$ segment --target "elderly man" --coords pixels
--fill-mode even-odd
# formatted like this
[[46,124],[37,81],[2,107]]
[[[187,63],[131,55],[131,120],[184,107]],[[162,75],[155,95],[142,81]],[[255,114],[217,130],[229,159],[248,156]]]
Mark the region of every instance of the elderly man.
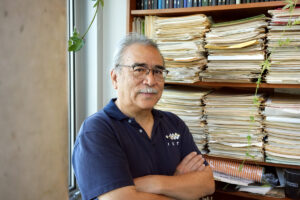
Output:
[[112,83],[117,92],[117,98],[112,100],[101,110],[84,121],[79,132],[74,148],[72,162],[78,184],[84,200],[92,199],[111,200],[131,200],[196,199],[213,193],[215,188],[212,172],[194,142],[188,128],[180,118],[169,112],[160,111],[153,108],[160,98],[164,87],[164,79],[168,72],[165,68],[162,55],[154,42],[142,36],[130,34],[121,42],[115,58],[115,67],[111,72]]

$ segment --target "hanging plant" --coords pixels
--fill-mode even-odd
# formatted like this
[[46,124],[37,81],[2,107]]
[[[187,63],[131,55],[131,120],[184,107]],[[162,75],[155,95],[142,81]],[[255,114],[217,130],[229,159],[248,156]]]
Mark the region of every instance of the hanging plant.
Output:
[[78,51],[84,46],[85,42],[85,37],[93,23],[97,15],[99,8],[101,2],[101,4],[102,9],[104,6],[104,0],[93,0],[91,1],[96,1],[93,6],[95,8],[96,8],[93,18],[87,29],[83,35],[81,36],[79,32],[77,31],[76,27],[74,27],[73,34],[68,41],[68,51],[70,52],[74,52]]

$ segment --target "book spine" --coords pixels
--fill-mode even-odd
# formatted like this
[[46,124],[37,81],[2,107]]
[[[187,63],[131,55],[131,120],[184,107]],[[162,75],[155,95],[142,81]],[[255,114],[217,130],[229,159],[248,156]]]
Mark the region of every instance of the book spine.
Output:
[[166,0],[165,8],[169,8],[169,1],[171,0]]
[[194,0],[193,3],[193,7],[198,7],[198,0]]
[[174,0],[170,0],[169,4],[169,8],[174,8]]
[[179,8],[183,8],[183,6],[184,0],[179,0]]
[[167,8],[165,7],[166,3],[165,5],[165,0],[162,0],[162,9],[163,9]]
[[153,7],[153,9],[158,9],[158,0],[154,0]]
[[[208,6],[208,0],[202,0],[202,6]],[[219,1],[220,1],[221,0],[219,0]],[[219,3],[219,5],[220,5],[220,4]]]
[[187,0],[184,0],[184,8],[188,7],[187,6]]
[[198,7],[202,7],[202,0],[198,0]]
[[187,7],[192,7],[192,0],[188,0],[187,5]]
[[152,9],[152,0],[148,0],[148,9]]

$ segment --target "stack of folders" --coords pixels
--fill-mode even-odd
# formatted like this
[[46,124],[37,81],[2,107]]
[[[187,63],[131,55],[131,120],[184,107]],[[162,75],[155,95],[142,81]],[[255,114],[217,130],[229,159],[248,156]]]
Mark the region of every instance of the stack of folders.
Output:
[[165,60],[165,65],[169,73],[166,79],[167,82],[180,82],[191,83],[199,81],[199,72],[202,71],[207,62],[205,57],[204,40],[205,32],[207,32],[209,27],[209,20],[205,15],[201,14],[179,17],[167,17],[145,16],[145,35],[155,40],[156,41]]
[[268,137],[267,140],[267,144],[265,145],[266,161],[268,162],[289,164],[300,165],[300,96],[296,95],[278,94],[275,93],[275,95],[267,100],[265,108],[265,131]]
[[266,77],[266,82],[269,83],[296,84],[300,84],[300,8],[296,8],[291,14],[288,10],[271,10],[267,11],[272,15],[271,24],[268,26],[269,32],[267,36],[268,42],[268,51],[270,54],[271,66],[268,73]]
[[145,22],[145,19],[140,17],[134,17],[132,25],[132,32],[144,35],[145,33],[144,34],[145,30],[144,26]]
[[215,179],[216,180],[232,184],[243,185],[247,185],[251,183],[256,182],[261,183],[264,171],[264,168],[258,166],[245,164],[241,166],[241,164],[237,162],[221,160],[222,159],[212,158],[206,158],[206,160],[209,164],[212,170],[213,170],[213,174]]
[[204,128],[205,120],[203,116],[203,105],[202,101],[203,97],[209,93],[209,90],[194,90],[190,88],[180,89],[170,87],[172,88],[165,88],[162,96],[155,108],[162,110],[171,112],[177,115],[185,122],[193,136],[196,143],[199,149],[202,153],[206,153],[205,147],[207,142],[207,138],[204,132]]
[[260,73],[261,65],[265,58],[265,48],[264,41],[266,36],[265,29],[267,26],[267,17],[264,15],[260,15],[252,17],[238,20],[212,24],[211,31],[206,34],[206,43],[205,47],[208,52],[208,62],[206,70],[199,75],[203,82],[251,82],[256,81]]
[[207,124],[206,129],[208,136],[208,147],[210,155],[241,159],[264,161],[263,150],[263,137],[261,107],[263,104],[265,97],[261,94],[258,95],[258,101],[260,105],[254,104],[253,101],[254,95],[251,93],[228,91],[218,91],[211,93],[204,97],[204,101],[205,105],[204,112],[207,118],[206,119]]

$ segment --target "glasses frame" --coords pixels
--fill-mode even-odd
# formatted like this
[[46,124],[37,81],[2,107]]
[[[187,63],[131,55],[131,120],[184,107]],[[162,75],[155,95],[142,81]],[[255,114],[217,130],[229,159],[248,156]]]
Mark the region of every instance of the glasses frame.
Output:
[[[135,63],[131,65],[119,64],[116,65],[116,68],[120,66],[121,67],[127,67],[132,68],[133,72],[136,67],[142,67],[146,69],[147,71],[145,75],[145,77],[141,77],[140,80],[145,79],[146,75],[148,75],[152,70],[152,75],[153,75],[156,81],[160,81],[165,80],[166,77],[169,72],[170,71],[166,70],[164,66],[158,66],[157,69],[152,69],[148,67],[146,67],[146,64],[141,64]],[[158,78],[154,75],[154,70],[161,70],[163,75],[163,78],[162,79]]]

